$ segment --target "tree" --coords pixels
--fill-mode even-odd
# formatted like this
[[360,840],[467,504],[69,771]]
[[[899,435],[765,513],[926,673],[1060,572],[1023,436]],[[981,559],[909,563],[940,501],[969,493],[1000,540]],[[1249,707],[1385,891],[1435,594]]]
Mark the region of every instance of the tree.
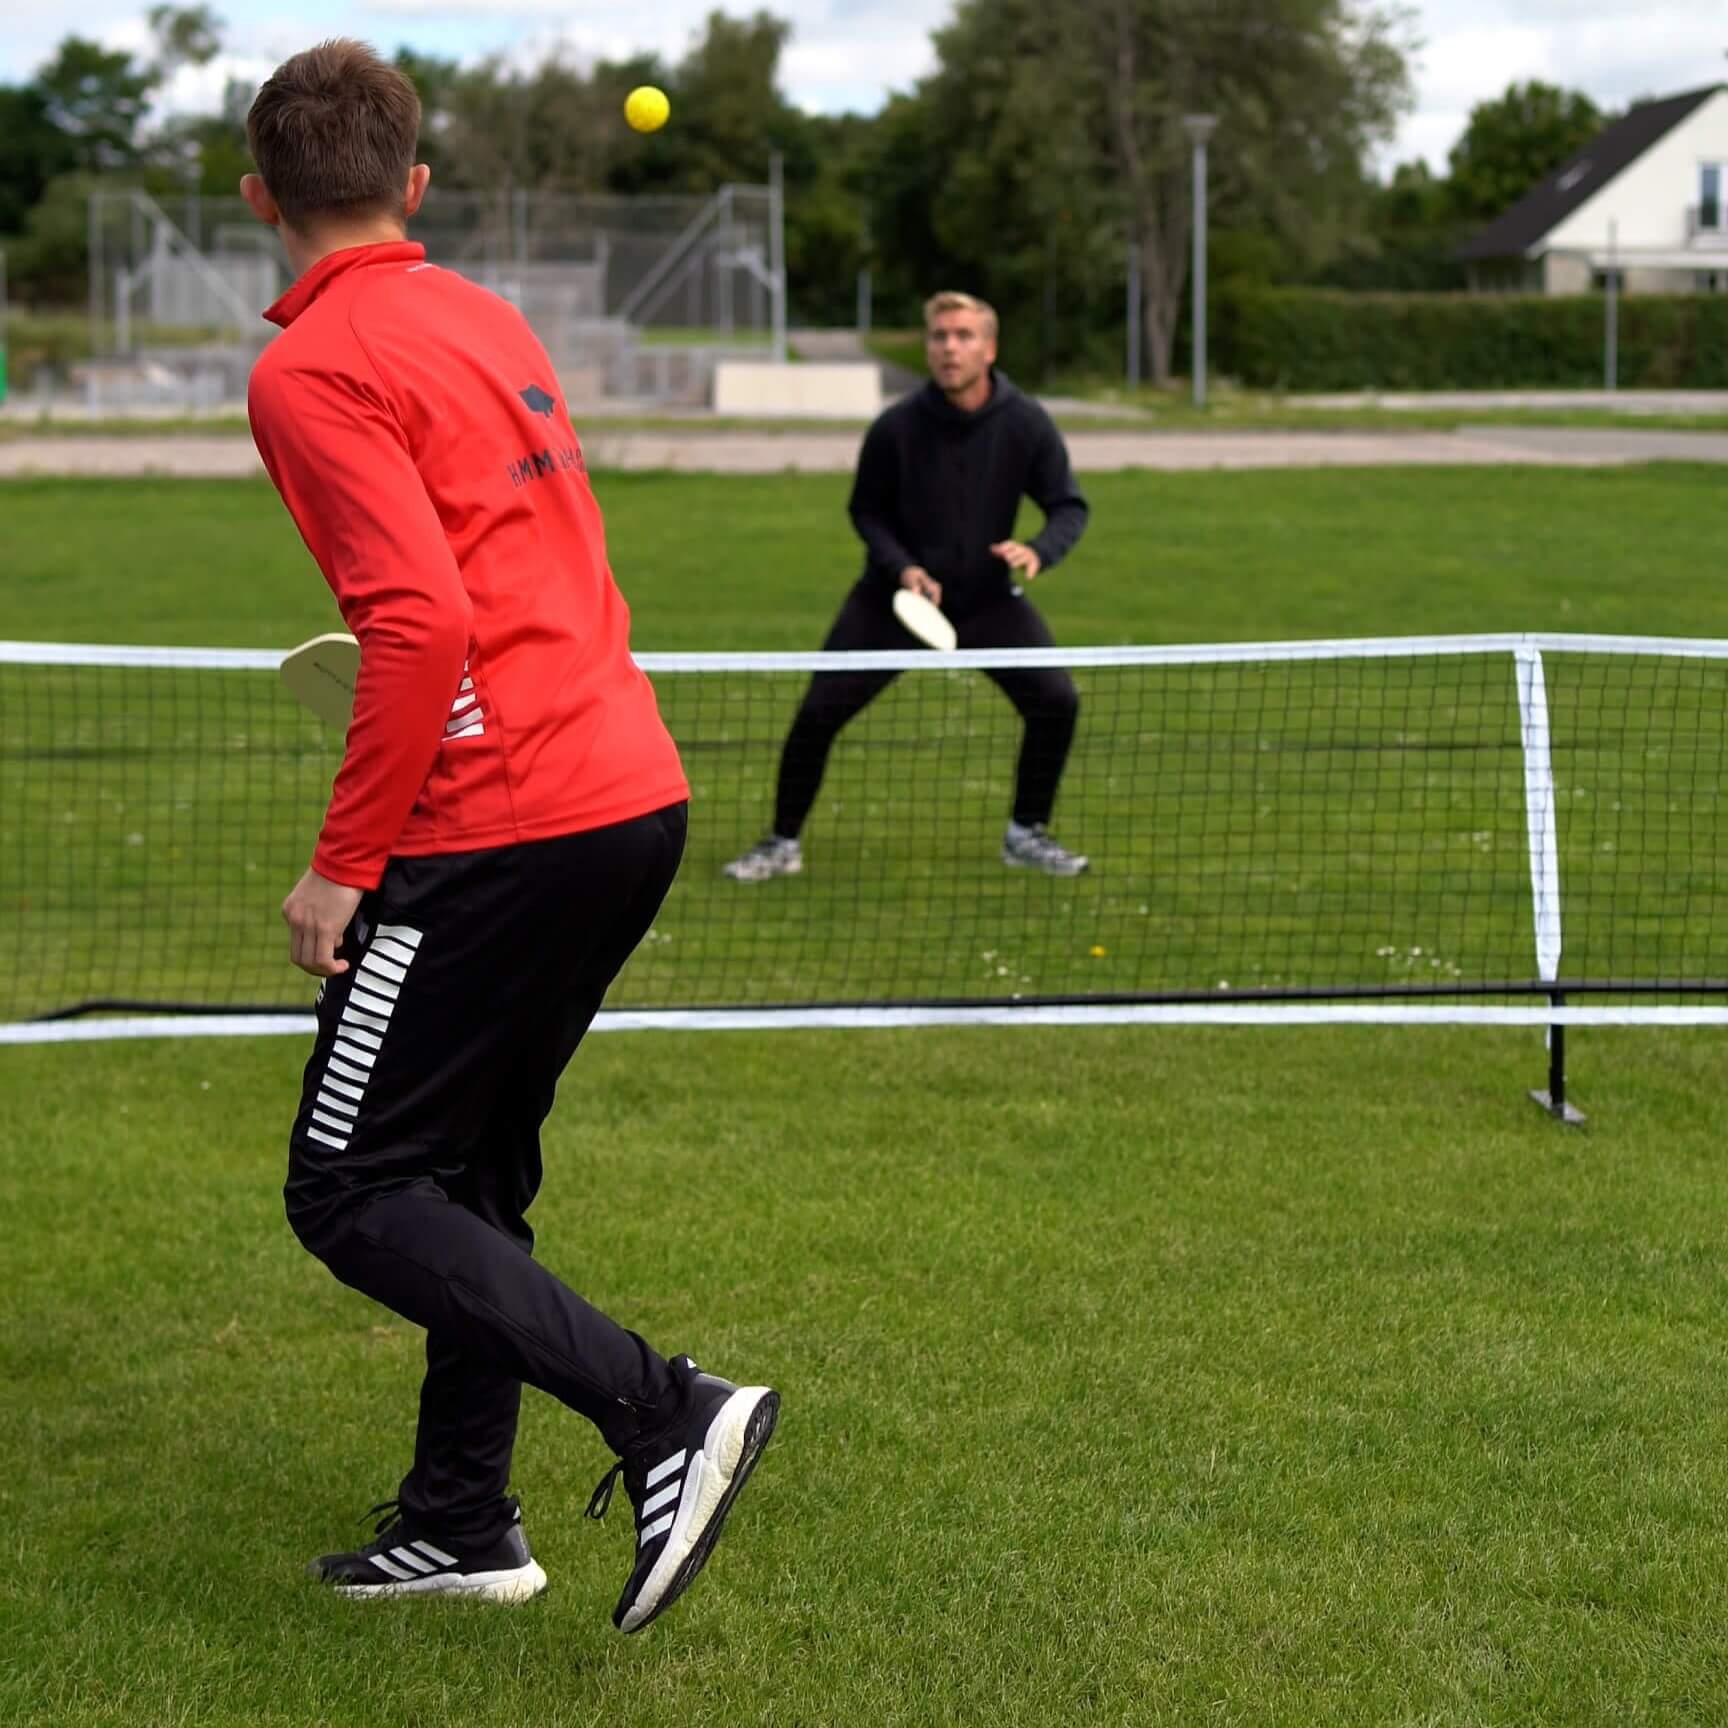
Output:
[[59,175],[51,181],[28,216],[21,240],[8,246],[9,276],[16,286],[27,290],[30,300],[43,304],[75,304],[82,298],[88,283],[89,202],[100,186],[100,176],[83,171]]
[[70,139],[54,124],[46,94],[34,86],[0,87],[0,235],[21,233],[30,210],[38,203],[52,178],[70,167],[74,155]]
[[1512,206],[1558,166],[1589,143],[1605,125],[1607,119],[1588,96],[1537,81],[1511,85],[1500,97],[1474,106],[1464,135],[1450,153],[1451,197],[1455,212],[1468,223],[1487,222]]
[[140,154],[138,133],[160,76],[157,68],[137,63],[130,51],[105,49],[97,43],[71,35],[62,41],[54,59],[41,69],[33,83],[47,101],[50,120],[68,137],[76,167],[90,172],[135,165]]
[[[176,116],[164,122],[148,142],[147,157],[171,175],[175,191],[230,194],[252,165],[245,137],[245,117],[252,91],[242,80],[228,79],[219,113]],[[157,47],[152,63],[159,86],[167,86],[182,67],[207,65],[219,55],[224,21],[207,6],[182,7],[155,5],[146,14]],[[182,214],[197,242],[198,204],[190,197]]]
[[[1254,203],[1269,226],[1313,254],[1337,245],[1344,213],[1356,203],[1364,154],[1389,134],[1410,90],[1398,14],[1336,0],[1112,0],[1099,5],[1073,0],[1077,15],[1068,20],[1078,76],[1087,77],[1107,118],[1110,159],[1120,179],[1130,233],[1141,254],[1146,344],[1155,383],[1169,381],[1176,327],[1187,270],[1192,214],[1185,115],[1207,113],[1219,121],[1212,152],[1219,205]],[[1077,27],[1090,13],[1092,29]]]
[[960,288],[982,294],[1002,313],[1003,362],[1014,371],[1042,371],[1083,344],[1098,295],[1121,281],[1122,248],[1108,166],[1071,93],[1054,90],[1041,0],[971,0],[936,37],[938,68],[908,96],[893,101],[872,127],[861,174],[874,250],[883,263],[878,298],[884,319],[913,323],[924,297],[938,288]]
[[677,152],[679,177],[690,191],[707,191],[728,181],[763,181],[767,176],[770,151],[793,144],[797,117],[777,87],[780,57],[791,36],[790,24],[763,11],[739,20],[716,11],[707,18],[705,34],[676,69],[671,80],[678,130],[667,139]]
[[[1310,267],[1340,249],[1368,196],[1363,158],[1386,136],[1409,93],[1400,13],[1354,0],[963,0],[951,24],[935,36],[940,68],[912,97],[917,115],[888,116],[899,147],[921,132],[926,164],[941,163],[942,177],[929,218],[932,235],[951,259],[1037,321],[1045,361],[1071,352],[1120,308],[1124,245],[1139,250],[1148,354],[1154,380],[1168,382],[1187,275],[1192,212],[1185,115],[1207,113],[1221,120],[1212,148],[1214,216],[1254,251],[1288,253],[1294,268]],[[897,182],[876,199],[878,220],[912,219],[908,187]]]
[[161,81],[166,81],[183,65],[203,66],[213,60],[220,51],[224,22],[209,6],[178,7],[159,3],[148,10],[146,18],[156,44],[155,68]]
[[459,185],[450,140],[453,99],[462,72],[458,62],[400,46],[393,56],[393,64],[413,81],[421,102],[422,112],[419,157],[432,168],[433,186],[441,188]]
[[1465,269],[1455,255],[1465,228],[1456,211],[1449,181],[1436,176],[1423,160],[1397,165],[1389,182],[1370,188],[1366,219],[1359,236],[1333,261],[1308,279],[1319,284],[1353,291],[1442,292],[1466,287]]

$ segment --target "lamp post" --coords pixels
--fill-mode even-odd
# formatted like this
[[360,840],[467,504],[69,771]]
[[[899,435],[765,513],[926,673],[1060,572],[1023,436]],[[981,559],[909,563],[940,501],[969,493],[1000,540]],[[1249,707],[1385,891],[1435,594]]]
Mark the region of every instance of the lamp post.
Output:
[[773,150],[770,157],[769,234],[770,312],[772,335],[772,358],[776,365],[786,365],[788,357],[783,161],[780,150]]
[[1126,364],[1127,384],[1131,390],[1139,386],[1142,373],[1142,359],[1143,305],[1141,283],[1140,249],[1137,237],[1131,233],[1127,245],[1126,295],[1127,307],[1126,332]]
[[1618,355],[1620,278],[1617,222],[1611,219],[1608,226],[1608,248],[1607,269],[1604,276],[1605,298],[1605,388],[1610,393],[1617,392],[1619,370]]
[[186,191],[185,226],[188,237],[194,246],[202,249],[202,231],[201,190],[203,168],[201,144],[195,137],[185,141],[182,168]]
[[1192,373],[1194,406],[1202,409],[1206,404],[1207,315],[1207,206],[1208,144],[1218,125],[1217,117],[1208,115],[1189,115],[1182,121],[1193,149],[1193,350]]

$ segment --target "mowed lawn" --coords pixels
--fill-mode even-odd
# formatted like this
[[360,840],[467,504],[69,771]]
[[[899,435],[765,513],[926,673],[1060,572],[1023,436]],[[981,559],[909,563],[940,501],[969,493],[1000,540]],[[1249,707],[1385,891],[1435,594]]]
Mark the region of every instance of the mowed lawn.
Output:
[[[1235,641],[1534,629],[1728,636],[1728,586],[1719,581],[1723,468],[1666,465],[1591,472],[1526,469],[1084,475],[1095,518],[1079,552],[1032,590],[1063,642],[1082,643]],[[284,647],[340,620],[288,519],[265,482],[21,480],[0,485],[0,633],[34,639]],[[635,615],[635,645],[643,650],[813,649],[861,563],[845,514],[844,476],[717,477],[601,474],[596,479],[615,567]]]
[[[531,1394],[516,1479],[552,1592],[511,1614],[424,1602],[375,1609],[329,1600],[297,1574],[305,1555],[364,1534],[358,1515],[393,1492],[411,1440],[417,1337],[310,1262],[280,1220],[282,1141],[304,1052],[290,1039],[0,1050],[0,1724],[70,1724],[1218,1723],[1715,1723],[1728,1694],[1728,1411],[1720,1037],[1604,1031],[1573,1039],[1587,1134],[1558,1131],[1522,1099],[1543,1069],[1537,1034],[1353,1029],[606,1036],[578,1056],[549,1129],[540,1252],[579,1289],[664,1346],[782,1387],[783,1426],[701,1584],[649,1634],[621,1640],[607,1618],[628,1563],[627,1519],[585,1526],[579,1514],[607,1459],[584,1424]],[[1728,600],[1715,576],[1720,471],[1662,468],[1603,474],[1519,472],[1096,477],[1094,536],[1037,594],[1064,641],[1170,641],[1534,628],[1728,635]],[[0,487],[0,634],[39,638],[279,646],[334,623],[321,583],[262,485],[26,483]],[[840,482],[598,477],[641,648],[809,647],[854,572]]]

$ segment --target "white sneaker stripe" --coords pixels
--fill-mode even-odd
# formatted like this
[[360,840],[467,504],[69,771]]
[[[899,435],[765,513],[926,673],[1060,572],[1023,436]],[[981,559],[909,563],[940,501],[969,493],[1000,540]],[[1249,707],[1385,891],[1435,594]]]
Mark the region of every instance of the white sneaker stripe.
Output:
[[411,1549],[404,1547],[396,1547],[390,1551],[395,1559],[411,1567],[420,1574],[427,1574],[435,1569],[432,1563],[422,1558]]
[[681,1490],[681,1482],[673,1482],[644,1502],[639,1515],[646,1519],[666,1505],[675,1501]]
[[676,1519],[676,1512],[668,1512],[660,1518],[643,1528],[639,1541],[639,1547],[644,1546],[650,1541],[670,1528]]
[[381,1555],[369,1556],[370,1563],[388,1577],[398,1581],[406,1581],[414,1578],[418,1574],[398,1566]]
[[651,1488],[675,1472],[683,1468],[687,1455],[686,1450],[682,1449],[670,1456],[646,1474],[645,1487]]
[[417,1540],[411,1545],[424,1555],[444,1566],[455,1567],[458,1563],[457,1558],[425,1540]]

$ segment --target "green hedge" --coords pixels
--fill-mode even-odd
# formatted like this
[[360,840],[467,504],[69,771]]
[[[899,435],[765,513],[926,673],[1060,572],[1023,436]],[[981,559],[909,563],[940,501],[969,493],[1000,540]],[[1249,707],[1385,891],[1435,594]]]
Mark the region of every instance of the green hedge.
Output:
[[[1487,389],[1601,386],[1604,376],[1605,307],[1603,297],[1470,294],[1360,294],[1296,289],[1245,289],[1230,294],[1220,307],[1215,358],[1220,369],[1250,388],[1297,391]],[[1620,302],[1620,383],[1627,388],[1728,388],[1728,296],[1701,294],[1689,296],[1626,295]]]

